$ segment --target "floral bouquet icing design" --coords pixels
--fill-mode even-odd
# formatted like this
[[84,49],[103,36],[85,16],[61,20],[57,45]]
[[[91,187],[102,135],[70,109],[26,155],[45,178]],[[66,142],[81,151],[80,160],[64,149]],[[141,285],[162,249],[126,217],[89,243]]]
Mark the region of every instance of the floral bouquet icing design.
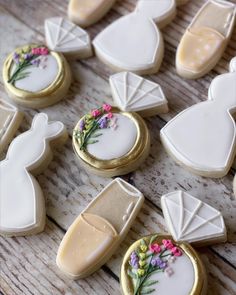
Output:
[[144,239],[140,239],[140,245],[131,253],[129,261],[129,266],[127,272],[130,277],[131,277],[133,285],[133,295],[139,295],[150,294],[154,292],[157,284],[158,284],[158,280],[153,280],[150,278],[152,274],[159,272],[164,275],[171,276],[174,272],[171,266],[172,262],[173,264],[177,258],[182,255],[182,251],[170,240],[163,239],[159,244],[155,241],[157,236],[155,235],[150,238],[149,243]]
[[13,59],[15,66],[14,70],[10,77],[8,81],[8,83],[14,84],[17,80],[20,80],[25,78],[29,76],[30,72],[26,72],[28,67],[33,66],[45,68],[46,66],[47,56],[49,52],[48,48],[44,46],[28,46],[27,48],[18,50],[13,53]]
[[111,105],[107,104],[103,104],[103,106],[97,109],[92,110],[92,111],[84,116],[80,122],[79,127],[79,129],[74,130],[74,136],[80,147],[80,150],[85,151],[87,147],[88,144],[93,144],[97,142],[98,142],[98,137],[102,135],[103,134],[98,131],[102,129],[111,128],[116,129],[117,125],[116,122],[116,118],[113,116],[112,109]]

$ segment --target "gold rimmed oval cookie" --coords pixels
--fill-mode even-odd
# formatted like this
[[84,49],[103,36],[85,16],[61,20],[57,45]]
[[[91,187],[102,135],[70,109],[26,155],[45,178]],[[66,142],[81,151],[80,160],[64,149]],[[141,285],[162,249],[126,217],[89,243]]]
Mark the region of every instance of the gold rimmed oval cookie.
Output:
[[62,54],[51,51],[43,45],[31,44],[18,48],[6,58],[3,67],[3,79],[5,88],[9,95],[16,103],[27,107],[38,108],[46,107],[55,103],[62,99],[66,95],[71,83],[71,72],[68,64]]
[[129,112],[123,112],[116,108],[112,108],[109,104],[104,104],[103,107],[94,110],[82,117],[77,124],[74,130],[73,137],[73,147],[76,154],[86,168],[95,174],[107,177],[111,177],[126,174],[138,168],[148,155],[150,146],[150,137],[148,129],[143,119],[138,114]]
[[201,295],[206,294],[207,281],[204,267],[199,257],[193,248],[187,243],[177,243],[172,240],[171,236],[160,234],[154,234],[140,239],[130,246],[124,257],[121,269],[121,284],[122,294],[127,295],[139,295],[143,294],[164,295],[168,294],[189,295]]

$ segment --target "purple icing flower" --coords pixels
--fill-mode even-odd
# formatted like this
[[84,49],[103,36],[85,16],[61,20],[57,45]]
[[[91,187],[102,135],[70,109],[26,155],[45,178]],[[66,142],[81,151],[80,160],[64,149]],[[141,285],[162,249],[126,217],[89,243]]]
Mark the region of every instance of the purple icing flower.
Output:
[[167,265],[167,264],[166,262],[162,260],[158,257],[159,258],[153,258],[151,262],[152,266],[155,267],[159,267],[161,269],[165,269]]
[[33,59],[31,62],[32,65],[34,65],[38,67],[40,63],[40,59],[38,57],[37,59]]
[[24,58],[25,60],[29,60],[32,56],[32,54],[30,53],[26,53],[25,55],[24,53]]
[[97,122],[99,123],[99,127],[102,129],[107,128],[107,122],[108,124],[107,119],[107,117],[103,117]]
[[20,56],[18,53],[14,52],[13,57],[14,62],[17,64],[19,64],[19,60]]
[[131,254],[130,259],[130,264],[133,268],[138,269],[139,267],[139,263],[138,265],[139,259],[137,254],[134,250]]
[[80,129],[80,131],[83,131],[85,127],[85,123],[83,119],[80,123],[80,127],[79,125]]

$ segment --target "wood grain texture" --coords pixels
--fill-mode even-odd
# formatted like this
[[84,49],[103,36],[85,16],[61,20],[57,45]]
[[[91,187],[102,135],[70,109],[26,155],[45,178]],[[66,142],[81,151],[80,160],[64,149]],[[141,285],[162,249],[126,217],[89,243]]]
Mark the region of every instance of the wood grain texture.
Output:
[[[167,232],[160,205],[161,195],[176,189],[185,190],[219,210],[223,213],[228,231],[228,243],[198,249],[207,269],[209,282],[209,295],[232,295],[236,293],[236,201],[232,191],[232,180],[235,172],[233,168],[226,177],[216,180],[194,176],[177,165],[165,152],[160,142],[159,131],[168,121],[180,111],[191,105],[207,99],[208,86],[215,76],[228,71],[228,62],[236,53],[236,32],[234,31],[231,41],[218,65],[206,77],[193,81],[185,80],[176,75],[175,64],[175,52],[180,39],[190,21],[205,1],[201,0],[190,0],[189,3],[178,8],[177,16],[173,22],[162,30],[165,42],[165,56],[159,73],[148,77],[162,86],[170,105],[170,113],[150,118],[146,120],[151,132],[152,145],[150,155],[144,164],[135,172],[124,177],[144,193],[146,201],[129,234],[118,250],[103,268],[86,279],[73,282],[64,277],[56,267],[55,258],[60,241],[71,223],[84,208],[110,180],[88,174],[78,162],[72,150],[71,137],[73,128],[81,115],[105,101],[112,102],[108,79],[112,71],[95,57],[83,61],[71,62],[74,78],[70,91],[63,101],[44,110],[52,120],[62,120],[68,128],[70,139],[60,150],[55,150],[55,157],[47,170],[38,177],[46,199],[48,220],[45,232],[37,236],[16,238],[0,238],[0,293],[8,295],[21,294],[110,294],[120,294],[118,279],[122,257],[130,244],[141,236],[154,232]],[[7,54],[22,44],[33,42],[44,43],[44,19],[53,16],[66,16],[67,1],[57,0],[53,1],[47,0],[40,1],[30,0],[0,0],[0,62],[1,66]],[[92,38],[111,22],[134,9],[136,0],[120,0],[100,22],[87,29]],[[20,133],[28,128],[36,111],[22,108],[26,115]],[[0,77],[0,96],[8,99]]]

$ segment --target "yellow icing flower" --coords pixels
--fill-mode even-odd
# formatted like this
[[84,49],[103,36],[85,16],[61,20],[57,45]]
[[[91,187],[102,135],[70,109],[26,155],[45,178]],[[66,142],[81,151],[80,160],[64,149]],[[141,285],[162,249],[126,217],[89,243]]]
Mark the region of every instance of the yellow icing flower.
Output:
[[140,277],[143,276],[144,276],[145,272],[146,271],[142,269],[138,269],[138,271],[137,272]]
[[140,247],[141,251],[145,253],[146,251],[147,253],[147,249],[148,249],[146,245],[141,245]]
[[144,253],[139,253],[139,256],[141,260],[144,260],[146,258],[146,254]]
[[142,260],[139,260],[139,264],[142,268],[146,263],[146,262]]

